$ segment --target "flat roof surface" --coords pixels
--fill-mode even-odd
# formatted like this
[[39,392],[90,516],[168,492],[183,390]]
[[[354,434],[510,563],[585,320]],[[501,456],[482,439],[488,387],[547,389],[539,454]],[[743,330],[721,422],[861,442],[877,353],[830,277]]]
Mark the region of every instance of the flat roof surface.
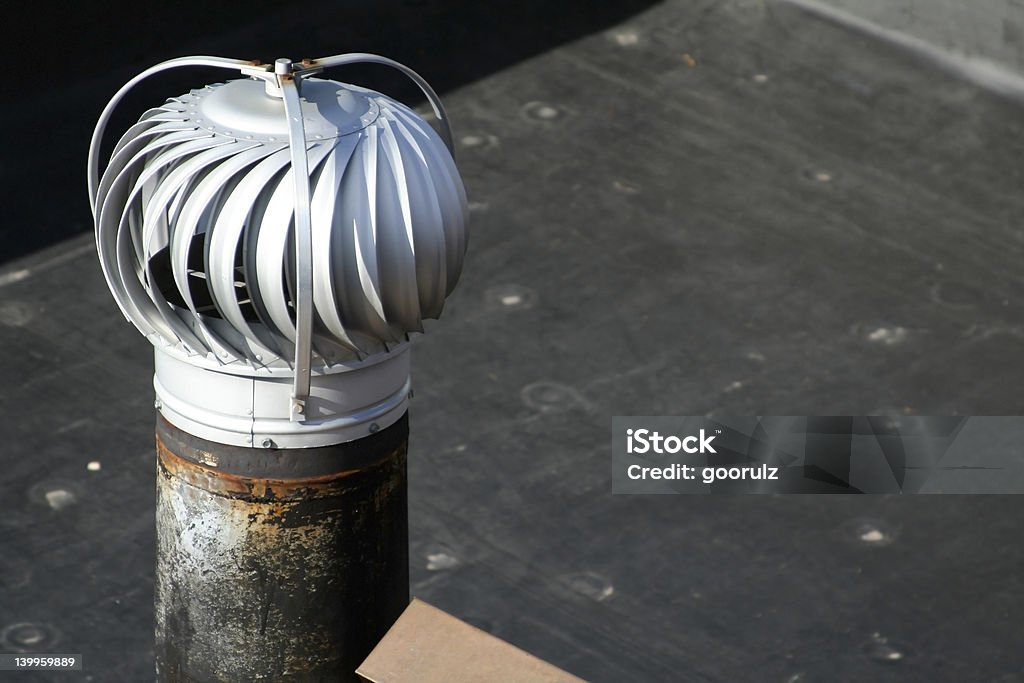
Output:
[[[92,249],[83,170],[89,133],[103,103],[131,74],[162,58],[204,52],[236,57],[314,56],[355,49],[381,52],[410,64],[438,85],[451,115],[472,216],[467,268],[442,317],[414,342],[409,466],[412,594],[578,676],[594,681],[1002,681],[1024,680],[1024,547],[1019,529],[1024,498],[1013,496],[612,496],[610,480],[610,419],[612,415],[1017,414],[1024,412],[1024,322],[1021,102],[1010,81],[986,80],[982,62],[920,48],[928,30],[906,43],[803,2],[672,2],[498,4],[387,2],[373,9],[313,4],[300,18],[269,2],[266,18],[212,17],[204,28],[158,15],[132,34],[130,17],[76,37],[97,56],[83,68],[42,55],[38,73],[66,81],[27,85],[22,101],[3,110],[11,152],[4,157],[6,263],[0,271],[0,407],[0,652],[28,637],[33,651],[83,653],[84,673],[24,674],[18,681],[138,681],[152,679],[154,452],[151,346],[116,311]],[[209,81],[193,72],[149,87],[119,130],[147,106]],[[334,76],[411,97],[411,91],[368,71]],[[1024,20],[1006,3],[1005,36],[1024,36]],[[172,26],[195,40],[156,40]]]

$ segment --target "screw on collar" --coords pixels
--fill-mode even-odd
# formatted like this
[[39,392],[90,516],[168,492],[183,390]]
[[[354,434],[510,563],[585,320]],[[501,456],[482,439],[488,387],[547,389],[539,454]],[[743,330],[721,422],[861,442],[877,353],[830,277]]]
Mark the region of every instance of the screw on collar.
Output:
[[310,75],[324,71],[322,67],[317,65],[317,60],[305,58],[299,62],[294,62],[287,58],[279,58],[272,64],[256,63],[248,67],[240,68],[242,74],[264,81],[267,95],[279,99],[283,98],[281,87],[282,80],[293,80],[296,84],[300,83],[301,78]]

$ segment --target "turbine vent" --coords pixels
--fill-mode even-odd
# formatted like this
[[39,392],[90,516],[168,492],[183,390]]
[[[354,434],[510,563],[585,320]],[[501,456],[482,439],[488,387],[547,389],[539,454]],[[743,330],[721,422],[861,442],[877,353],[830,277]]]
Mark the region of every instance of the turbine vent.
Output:
[[[409,68],[375,55],[354,54],[296,63],[284,75],[265,65],[208,57],[183,58],[152,67],[128,83],[109,103],[97,126],[90,152],[89,184],[100,261],[108,286],[123,313],[165,357],[157,371],[184,363],[198,370],[292,385],[283,408],[295,434],[324,431],[307,410],[308,400],[318,401],[316,388],[343,381],[327,377],[365,369],[405,355],[408,334],[423,331],[423,318],[438,318],[458,279],[466,248],[468,210],[464,188],[453,159],[447,118],[435,93]],[[196,65],[228,67],[248,76],[192,90],[145,112],[119,139],[101,176],[97,152],[110,114],[128,89],[150,75],[169,68]],[[373,90],[312,76],[325,68],[365,60],[399,68],[422,87],[443,127],[441,136],[410,108]],[[245,429],[231,428],[232,435],[206,433],[213,440],[243,443]],[[346,415],[318,405],[316,415],[337,421]],[[296,442],[316,446],[341,434]],[[394,385],[384,397],[370,391],[376,401],[393,398]]]

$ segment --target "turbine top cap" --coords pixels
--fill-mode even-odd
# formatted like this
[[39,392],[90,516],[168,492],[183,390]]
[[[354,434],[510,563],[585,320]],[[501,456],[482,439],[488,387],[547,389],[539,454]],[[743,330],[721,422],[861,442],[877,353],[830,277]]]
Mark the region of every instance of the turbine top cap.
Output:
[[[177,99],[186,106],[187,121],[200,129],[242,140],[257,140],[265,142],[288,141],[289,128],[282,97],[267,93],[263,84],[251,79],[241,79],[196,90]],[[303,124],[307,142],[324,139],[331,139],[354,133],[374,123],[381,111],[374,98],[378,93],[351,85],[309,77],[301,81],[300,95]]]

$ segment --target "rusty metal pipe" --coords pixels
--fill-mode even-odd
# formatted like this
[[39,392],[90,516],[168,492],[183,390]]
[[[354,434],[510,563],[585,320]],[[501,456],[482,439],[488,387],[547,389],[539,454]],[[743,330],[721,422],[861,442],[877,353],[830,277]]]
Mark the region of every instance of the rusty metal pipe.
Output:
[[[356,667],[408,603],[406,455],[411,335],[423,332],[423,319],[439,317],[460,276],[467,243],[468,202],[455,161],[447,116],[434,90],[410,68],[379,56],[355,52],[298,63],[283,58],[269,64],[204,56],[175,59],[153,66],[125,84],[106,105],[94,131],[88,158],[88,186],[101,268],[120,310],[154,346],[158,452],[156,614],[158,681],[352,681]],[[148,110],[121,137],[102,170],[100,153],[108,121],[126,93],[142,80],[167,69],[209,65],[238,72],[243,77],[191,90]],[[441,132],[404,104],[365,88],[313,76],[326,68],[373,62],[397,69],[417,83],[432,106]]]
[[158,418],[156,437],[158,458],[157,497],[156,635],[157,680],[162,683],[230,681],[356,681],[355,669],[408,604],[407,414],[394,424],[358,441],[316,448],[277,450],[228,446],[195,437]]

